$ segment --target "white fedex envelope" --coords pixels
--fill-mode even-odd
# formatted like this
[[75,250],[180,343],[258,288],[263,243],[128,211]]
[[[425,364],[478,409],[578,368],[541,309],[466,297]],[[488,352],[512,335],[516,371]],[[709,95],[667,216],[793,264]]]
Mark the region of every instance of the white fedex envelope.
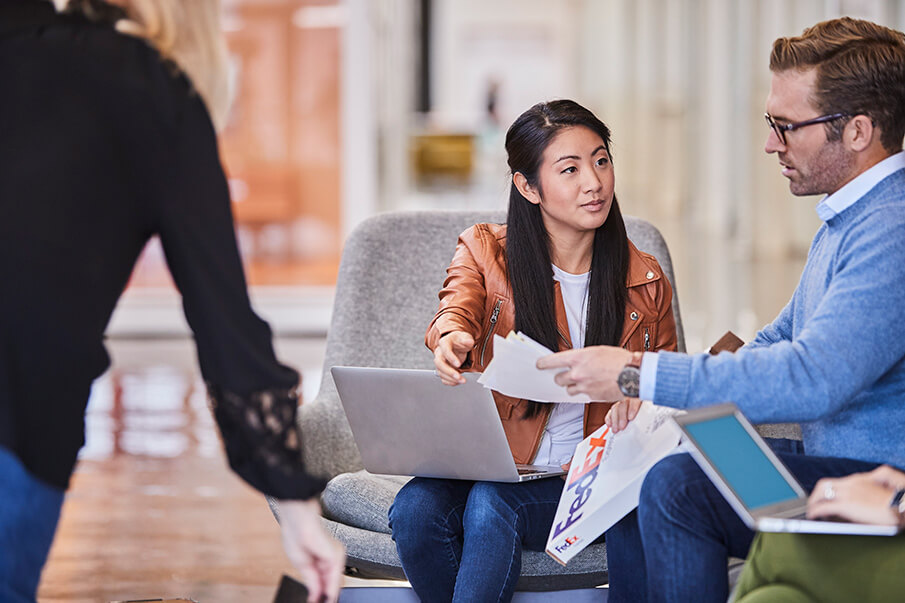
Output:
[[577,446],[546,545],[546,552],[563,565],[636,507],[638,503],[642,481],[651,467],[661,459],[677,450],[681,433],[670,417],[680,411],[643,402],[638,414],[625,430],[615,434],[605,425],[594,432]]

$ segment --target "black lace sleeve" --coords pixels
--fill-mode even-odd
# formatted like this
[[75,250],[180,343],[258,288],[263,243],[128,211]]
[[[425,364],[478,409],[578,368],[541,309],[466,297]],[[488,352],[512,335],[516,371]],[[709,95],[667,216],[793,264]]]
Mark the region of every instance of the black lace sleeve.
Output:
[[207,383],[211,406],[222,434],[230,467],[253,487],[265,494],[278,499],[307,499],[317,495],[325,487],[325,480],[308,475],[305,471],[301,451],[300,433],[296,420],[298,394],[295,389],[265,390],[242,396]]

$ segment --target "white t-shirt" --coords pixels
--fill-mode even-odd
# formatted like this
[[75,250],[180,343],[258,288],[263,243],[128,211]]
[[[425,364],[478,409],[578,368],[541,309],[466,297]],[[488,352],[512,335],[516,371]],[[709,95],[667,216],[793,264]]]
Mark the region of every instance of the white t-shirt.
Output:
[[[576,403],[556,403],[551,413],[533,463],[539,465],[562,465],[570,460],[578,443],[583,439],[583,421],[585,405]],[[590,272],[578,275],[567,273],[553,265],[554,279],[560,283],[573,350],[583,347],[587,314],[587,306]]]

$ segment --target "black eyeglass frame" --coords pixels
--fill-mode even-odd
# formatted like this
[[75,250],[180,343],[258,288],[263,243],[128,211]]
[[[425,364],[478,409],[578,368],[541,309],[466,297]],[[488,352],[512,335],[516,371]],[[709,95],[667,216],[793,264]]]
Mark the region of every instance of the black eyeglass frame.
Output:
[[846,117],[851,117],[851,114],[840,112],[821,116],[807,120],[785,124],[777,124],[771,114],[765,112],[764,117],[768,125],[776,134],[783,145],[787,145],[785,133],[799,129],[806,126],[829,122],[838,119]]

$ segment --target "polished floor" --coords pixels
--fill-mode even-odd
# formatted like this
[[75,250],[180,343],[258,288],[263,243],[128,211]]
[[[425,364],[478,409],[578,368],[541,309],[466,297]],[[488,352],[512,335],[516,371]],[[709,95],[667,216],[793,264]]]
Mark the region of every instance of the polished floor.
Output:
[[[183,325],[173,325],[169,314],[150,311],[159,306],[178,316],[178,300],[173,293],[150,288],[151,293],[138,292],[123,304],[125,316],[115,317],[108,343],[114,367],[94,385],[86,426],[87,443],[65,503],[58,533],[39,591],[39,602],[96,602],[183,597],[205,602],[272,602],[281,574],[293,571],[282,553],[278,528],[264,500],[232,474],[226,466],[197,372],[194,350]],[[778,312],[793,291],[804,257],[763,261],[743,256],[732,240],[714,239],[668,225],[662,228],[672,250],[689,351],[701,351],[729,328],[746,339]],[[276,326],[278,355],[303,373],[305,398],[312,399],[318,387],[329,314],[330,288],[264,289],[251,292],[261,311]],[[166,280],[158,274],[145,272],[138,275],[145,285],[163,285]],[[313,266],[314,284],[321,283],[335,267]],[[272,277],[262,270],[252,284],[267,284]]]
[[[38,599],[42,602],[89,602],[184,597],[203,602],[272,602],[281,574],[293,572],[282,551],[278,527],[264,499],[229,471],[206,402],[203,385],[196,374],[193,345],[186,338],[156,341],[111,341],[109,345],[115,368],[98,381],[93,390],[86,424],[87,442],[66,500],[57,537],[44,573]],[[323,339],[279,341],[280,356],[303,371],[307,397],[316,386],[323,352]]]

